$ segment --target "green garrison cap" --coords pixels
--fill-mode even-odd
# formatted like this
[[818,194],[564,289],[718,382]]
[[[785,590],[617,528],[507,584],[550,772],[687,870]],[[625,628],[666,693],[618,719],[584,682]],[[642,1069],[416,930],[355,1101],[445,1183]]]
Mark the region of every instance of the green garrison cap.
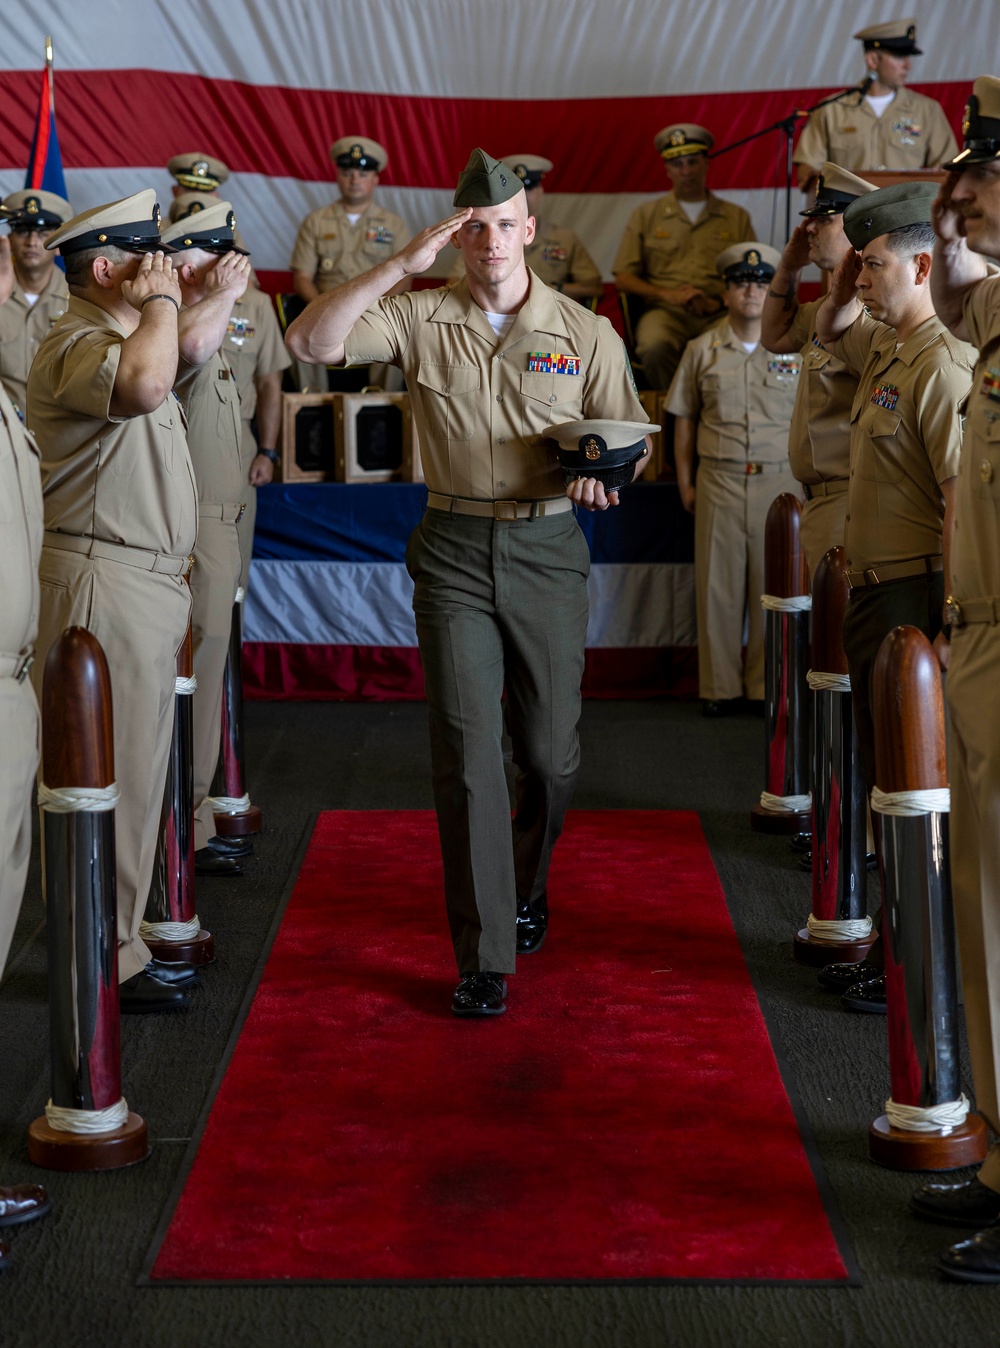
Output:
[[508,165],[491,157],[479,148],[475,148],[471,155],[465,169],[460,173],[453,201],[454,207],[487,207],[499,205],[515,197],[523,188],[523,182]]
[[918,182],[907,182],[880,189],[858,198],[846,207],[843,218],[844,231],[853,247],[859,251],[875,239],[892,231],[916,224],[932,222],[931,206],[938,193],[937,184]]

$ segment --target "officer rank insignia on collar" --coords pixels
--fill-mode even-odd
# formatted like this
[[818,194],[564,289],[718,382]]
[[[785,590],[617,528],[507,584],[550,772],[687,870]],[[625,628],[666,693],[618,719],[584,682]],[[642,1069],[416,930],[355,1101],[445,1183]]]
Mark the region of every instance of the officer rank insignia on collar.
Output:
[[528,372],[551,374],[561,374],[578,376],[580,372],[580,357],[555,353],[530,352],[528,356]]
[[365,237],[366,241],[371,243],[392,245],[394,241],[394,233],[383,225],[371,225],[366,231]]
[[981,395],[1000,403],[1000,368],[992,367],[985,372],[980,391]]
[[880,383],[873,386],[870,402],[887,410],[893,410],[897,403],[899,395],[899,389],[893,384]]
[[767,366],[768,373],[780,378],[791,377],[797,377],[799,373],[799,363],[796,357],[791,355],[779,355],[769,360]]

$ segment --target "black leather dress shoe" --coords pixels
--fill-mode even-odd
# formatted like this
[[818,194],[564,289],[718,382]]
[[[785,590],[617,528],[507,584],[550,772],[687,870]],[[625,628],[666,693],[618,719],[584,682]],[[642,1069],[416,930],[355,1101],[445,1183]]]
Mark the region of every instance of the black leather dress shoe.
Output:
[[921,1184],[911,1197],[911,1209],[920,1216],[946,1224],[980,1229],[1000,1224],[1000,1194],[986,1186],[975,1177],[962,1183],[947,1184],[928,1182]]
[[248,838],[227,838],[220,835],[215,835],[208,839],[207,847],[220,856],[239,859],[246,858],[253,853],[253,842]]
[[735,715],[739,709],[740,699],[734,698],[732,699],[702,699],[701,706],[702,716],[711,719],[716,719]]
[[120,1011],[124,1014],[163,1013],[183,1011],[190,1005],[190,990],[194,985],[190,983],[181,985],[166,983],[148,973],[144,970],[119,985]]
[[503,1014],[507,1009],[504,1000],[507,990],[506,981],[501,973],[482,971],[462,976],[453,997],[452,1010],[455,1015],[467,1017],[478,1016],[493,1016]]
[[866,961],[838,963],[827,964],[817,973],[818,980],[822,987],[833,992],[842,993],[855,984],[880,978],[883,971]]
[[9,1227],[33,1220],[47,1214],[51,1209],[51,1202],[46,1191],[42,1186],[31,1183],[11,1186],[0,1186],[0,1227]]
[[243,868],[239,861],[233,858],[220,855],[207,845],[204,849],[197,849],[194,854],[196,875],[222,877],[237,877],[243,874]]
[[883,974],[873,979],[853,984],[843,993],[840,999],[841,1006],[846,1010],[870,1014],[887,1014],[886,999],[885,976]]
[[547,897],[544,893],[535,900],[518,900],[516,918],[516,950],[518,954],[533,953],[539,949],[545,938],[548,920]]
[[952,1245],[939,1256],[940,1267],[949,1277],[961,1281],[984,1283],[1000,1283],[1000,1229],[988,1228],[967,1239]]
[[152,959],[145,966],[145,972],[162,983],[175,986],[184,985],[194,986],[199,982],[200,972],[200,967],[185,962],[169,963]]

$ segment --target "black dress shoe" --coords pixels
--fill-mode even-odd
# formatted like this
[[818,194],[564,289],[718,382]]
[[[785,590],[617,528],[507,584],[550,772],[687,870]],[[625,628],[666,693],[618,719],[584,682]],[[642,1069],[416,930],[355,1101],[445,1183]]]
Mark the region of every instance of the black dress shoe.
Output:
[[833,992],[842,993],[855,984],[880,978],[883,971],[866,961],[859,962],[831,963],[826,965],[817,973],[818,980],[822,987]]
[[248,838],[229,838],[215,835],[208,839],[207,847],[220,856],[240,859],[248,857],[253,853],[253,842]]
[[516,950],[518,954],[533,953],[539,949],[545,938],[548,920],[547,897],[544,893],[536,900],[524,900],[518,899],[516,917]]
[[151,958],[145,966],[145,972],[159,981],[167,985],[196,985],[199,981],[200,971],[199,967],[185,962],[170,963]]
[[975,1177],[965,1182],[946,1184],[927,1182],[920,1185],[911,1197],[911,1209],[920,1216],[946,1224],[981,1229],[1000,1223],[1000,1194],[986,1186]]
[[885,976],[883,974],[871,980],[852,984],[842,995],[840,999],[841,1006],[848,1011],[872,1014],[887,1014]]
[[789,847],[793,852],[802,853],[811,853],[812,845],[812,836],[811,832],[797,832],[789,837]]
[[122,1014],[161,1013],[182,1011],[189,1007],[191,984],[179,985],[166,983],[148,973],[144,970],[119,985],[120,1010]]
[[493,1016],[503,1014],[507,1009],[504,1000],[507,990],[506,981],[501,973],[482,971],[462,976],[453,997],[452,1010],[455,1015],[467,1017],[476,1016]]
[[939,1256],[940,1267],[949,1277],[961,1281],[984,1283],[1000,1283],[1000,1229],[988,1228],[950,1247]]
[[51,1210],[51,1202],[46,1191],[42,1186],[34,1184],[22,1184],[11,1186],[0,1186],[0,1227],[8,1227],[24,1223],[45,1215]]
[[739,708],[740,698],[730,699],[702,699],[701,706],[702,717],[716,719],[735,715]]
[[220,855],[207,845],[204,849],[197,849],[194,854],[196,875],[222,877],[237,877],[243,874],[243,868],[239,861],[233,858]]

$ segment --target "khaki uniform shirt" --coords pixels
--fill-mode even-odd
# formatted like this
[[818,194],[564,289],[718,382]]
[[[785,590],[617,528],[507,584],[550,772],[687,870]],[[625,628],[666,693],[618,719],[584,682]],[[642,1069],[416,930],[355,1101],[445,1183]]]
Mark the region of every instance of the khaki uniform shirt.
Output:
[[185,410],[188,426],[188,439],[196,484],[198,506],[240,505],[246,500],[245,477],[240,452],[242,430],[239,393],[234,375],[220,349],[203,366],[193,367],[180,360],[175,390]]
[[973,287],[964,303],[964,318],[974,342],[980,348],[966,414],[964,443],[957,484],[955,527],[950,559],[952,591],[959,601],[1000,596],[1000,278],[990,278]]
[[499,341],[463,280],[450,289],[425,290],[382,299],[360,317],[345,342],[347,363],[389,362],[403,369],[418,431],[426,485],[434,492],[470,498],[516,500],[551,498],[564,493],[563,475],[552,443],[539,440],[551,425],[588,418],[647,421],[636,395],[624,347],[608,320],[543,285],[531,271],[529,293],[504,339]]
[[835,354],[860,377],[851,413],[851,467],[848,491],[845,545],[848,568],[858,570],[941,554],[944,505],[938,484],[957,476],[961,445],[961,406],[969,391],[974,351],[951,335],[936,315],[921,325],[897,351],[896,330],[882,323],[854,323],[835,345]]
[[69,294],[63,272],[56,266],[46,286],[32,306],[27,302],[23,288],[16,280],[10,298],[0,306],[0,380],[14,404],[23,411],[25,407],[28,372],[40,343],[60,316],[65,312]]
[[827,160],[855,173],[868,169],[915,169],[938,166],[954,157],[958,151],[956,139],[940,103],[905,87],[900,89],[879,118],[866,98],[859,102],[853,94],[812,114],[805,125],[795,151],[794,162],[808,165],[818,171]]
[[[546,285],[561,291],[566,283],[589,284],[600,284],[602,280],[599,270],[573,230],[559,226],[544,226],[536,232],[535,240],[523,250],[525,263]],[[456,281],[465,275],[464,257],[460,254],[449,276],[449,281]]]
[[256,444],[249,426],[257,406],[256,378],[280,372],[293,364],[283,341],[270,296],[250,287],[235,304],[229,322],[221,353],[235,375],[243,424],[243,444],[245,450],[252,445],[256,454]]
[[109,408],[126,331],[105,311],[80,297],[69,298],[67,311],[40,345],[28,379],[28,421],[41,449],[46,528],[181,557],[193,552],[197,522],[195,485],[181,407],[171,393],[154,412],[126,419],[112,417]]
[[300,226],[290,265],[292,270],[310,273],[320,293],[324,293],[365,272],[399,252],[410,240],[409,231],[400,217],[371,202],[353,226],[340,200],[309,214]]
[[[857,375],[822,345],[816,337],[815,318],[824,301],[820,299],[800,306],[786,336],[801,345],[802,373],[789,433],[788,454],[791,469],[798,482],[810,485],[832,480],[847,480],[849,475],[851,411],[858,388]],[[858,322],[871,322],[865,314]]]
[[788,430],[799,381],[800,359],[795,355],[771,355],[759,344],[751,355],[735,336],[727,319],[687,344],[664,405],[670,413],[697,422],[697,451],[701,460],[775,464],[787,459]]
[[[666,196],[636,208],[630,216],[613,268],[614,273],[629,273],[663,288],[675,288],[689,283],[714,296],[721,297],[725,285],[715,266],[717,256],[730,245],[755,238],[749,214],[742,208],[710,193],[699,217],[693,225],[671,191]],[[661,307],[666,303],[651,299],[650,304]]]
[[22,424],[8,396],[0,385],[0,537],[3,541],[4,577],[4,594],[0,609],[0,654],[14,656],[28,653],[37,635],[40,591],[38,573],[43,530],[43,513],[39,454],[37,446]]

